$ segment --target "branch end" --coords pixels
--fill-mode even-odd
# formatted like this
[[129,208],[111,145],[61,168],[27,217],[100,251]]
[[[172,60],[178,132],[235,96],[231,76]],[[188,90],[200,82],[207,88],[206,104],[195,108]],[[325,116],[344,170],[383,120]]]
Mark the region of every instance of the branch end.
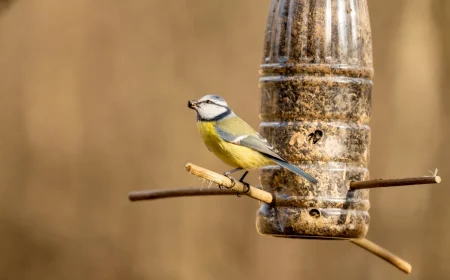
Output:
[[186,170],[191,173],[192,167],[192,163],[187,163],[185,166]]
[[441,177],[440,176],[436,176],[435,178],[435,182],[438,184],[441,183]]

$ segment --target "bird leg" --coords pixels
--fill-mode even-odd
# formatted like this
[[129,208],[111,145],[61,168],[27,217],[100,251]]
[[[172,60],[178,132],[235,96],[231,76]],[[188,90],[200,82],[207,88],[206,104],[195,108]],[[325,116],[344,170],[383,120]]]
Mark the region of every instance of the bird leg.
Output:
[[[249,171],[245,171],[244,173],[239,180],[239,182],[241,182],[247,189],[242,193],[247,193],[250,189],[250,185],[247,183],[243,181],[246,176],[247,175]],[[237,196],[240,197],[239,193],[237,193]]]
[[[222,174],[227,177],[232,181],[234,187],[235,181],[236,183],[235,179],[230,176],[230,174],[241,170],[244,168],[235,168],[237,169],[233,169]],[[248,174],[248,170],[247,172],[246,170],[239,180],[239,182],[240,182],[246,186],[246,190],[242,193],[247,193],[250,189],[250,185],[247,183],[243,181],[247,174]],[[241,194],[237,193],[237,196],[240,197],[240,195]],[[222,186],[219,185],[219,188],[222,189]]]
[[[235,182],[235,179],[230,176],[230,174],[241,170],[244,168],[235,168],[237,169],[233,169],[226,172],[222,174],[227,177],[232,181],[234,187]],[[219,185],[219,189],[222,189],[222,187],[223,186]]]
[[231,170],[230,170],[222,174],[225,176],[229,178],[230,178],[230,174],[241,170],[244,168],[236,168]]

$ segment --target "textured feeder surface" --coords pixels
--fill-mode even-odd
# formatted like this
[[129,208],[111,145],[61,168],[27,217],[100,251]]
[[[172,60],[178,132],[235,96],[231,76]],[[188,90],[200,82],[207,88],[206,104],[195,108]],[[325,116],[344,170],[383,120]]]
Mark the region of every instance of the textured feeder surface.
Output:
[[369,190],[348,191],[350,181],[368,180],[369,176],[367,166],[369,159],[370,129],[368,125],[371,110],[372,70],[371,34],[366,0],[333,1],[319,0],[273,0],[268,20],[260,82],[262,106],[260,131],[285,159],[300,166],[317,179],[320,184],[314,185],[286,170],[276,167],[266,167],[261,172],[261,182],[264,189],[273,192],[281,203],[270,206],[263,203],[257,214],[257,228],[260,233],[276,236],[306,238],[361,238],[366,235],[369,223]]

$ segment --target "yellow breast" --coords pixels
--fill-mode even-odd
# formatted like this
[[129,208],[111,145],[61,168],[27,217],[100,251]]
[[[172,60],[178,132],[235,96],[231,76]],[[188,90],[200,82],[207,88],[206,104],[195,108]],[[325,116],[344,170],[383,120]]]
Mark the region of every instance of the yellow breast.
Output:
[[198,129],[203,140],[208,149],[212,152],[225,163],[233,167],[238,167],[250,170],[267,165],[272,164],[272,161],[264,156],[260,153],[249,148],[230,143],[223,140],[220,137],[216,132],[214,128],[214,122],[199,122],[197,124]]

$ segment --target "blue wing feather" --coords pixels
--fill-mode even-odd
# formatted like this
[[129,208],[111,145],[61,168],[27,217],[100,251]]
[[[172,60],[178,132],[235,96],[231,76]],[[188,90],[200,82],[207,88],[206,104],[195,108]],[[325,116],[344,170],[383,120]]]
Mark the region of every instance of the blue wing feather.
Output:
[[285,161],[274,158],[272,158],[272,160],[281,166],[303,177],[309,181],[314,184],[317,184],[318,182],[316,179],[304,171],[297,167]]
[[219,126],[217,125],[214,126],[217,133],[224,141],[238,145],[244,146],[250,148],[259,152],[263,154],[279,165],[305,178],[313,184],[317,184],[319,182],[316,179],[299,168],[289,163],[273,151],[273,147],[269,144],[267,140],[260,135],[255,131],[246,123],[237,117],[234,121],[235,123],[237,121],[240,128],[236,128],[236,124],[232,125]]

